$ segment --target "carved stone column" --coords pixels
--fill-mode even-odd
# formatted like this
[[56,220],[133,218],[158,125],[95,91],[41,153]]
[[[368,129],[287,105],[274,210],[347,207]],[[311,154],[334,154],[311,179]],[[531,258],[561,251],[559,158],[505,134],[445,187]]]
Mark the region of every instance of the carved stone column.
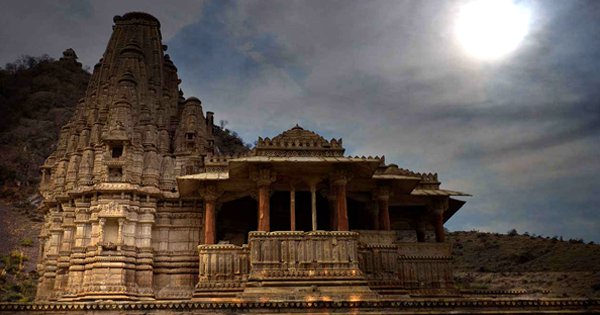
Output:
[[312,231],[316,231],[317,229],[317,219],[316,198],[316,185],[313,181],[310,186],[311,198],[311,211],[312,227]]
[[276,177],[274,172],[273,172],[268,169],[260,169],[252,175],[253,180],[257,182],[258,190],[258,230],[268,232],[270,231],[270,187],[271,183],[275,181]]
[[122,245],[123,243],[123,227],[125,220],[124,218],[119,218],[118,221],[118,226],[117,243],[118,245]]
[[346,190],[346,186],[348,179],[345,170],[337,170],[332,176],[332,185],[336,192],[336,201],[337,223],[337,231],[349,231],[349,226],[347,210]]
[[260,185],[258,189],[259,191],[259,198],[258,221],[258,230],[261,231],[266,231],[266,232],[270,231],[270,197],[269,186],[265,185]]
[[435,199],[430,205],[430,209],[433,215],[432,225],[434,225],[436,242],[445,242],[445,234],[443,225],[444,221],[444,213],[448,207],[448,198],[444,198],[442,199]]
[[389,188],[390,187],[384,186],[378,188],[377,194],[377,198],[379,211],[378,220],[379,218],[379,229],[389,231],[387,230],[391,230],[391,227],[389,213],[389,199],[390,195]]
[[296,220],[295,201],[295,187],[292,185],[290,189],[290,230],[295,232],[296,228]]
[[323,192],[323,196],[328,199],[329,209],[329,215],[330,229],[333,231],[337,230],[337,212],[336,191],[332,189],[328,189]]
[[98,238],[98,242],[101,243],[104,241],[104,226],[106,222],[106,219],[104,218],[100,218],[98,221],[98,227],[99,233]]
[[380,230],[379,208],[379,207],[376,202],[372,202],[374,203],[367,204],[366,207],[367,212],[370,214],[372,222],[372,229],[375,230]]
[[423,219],[420,215],[416,220],[416,228],[417,242],[425,242],[425,229]]
[[216,244],[216,202],[219,195],[216,185],[207,185],[201,191],[201,195],[204,202],[205,213],[204,216],[204,244]]

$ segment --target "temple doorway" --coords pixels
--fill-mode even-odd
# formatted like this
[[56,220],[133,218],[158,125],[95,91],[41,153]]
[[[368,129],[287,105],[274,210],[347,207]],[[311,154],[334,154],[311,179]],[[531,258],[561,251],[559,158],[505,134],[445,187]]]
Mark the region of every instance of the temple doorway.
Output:
[[257,230],[257,201],[247,195],[246,197],[223,203],[220,209],[217,213],[216,226],[217,242],[226,242],[240,246],[247,243],[248,239],[248,232]]

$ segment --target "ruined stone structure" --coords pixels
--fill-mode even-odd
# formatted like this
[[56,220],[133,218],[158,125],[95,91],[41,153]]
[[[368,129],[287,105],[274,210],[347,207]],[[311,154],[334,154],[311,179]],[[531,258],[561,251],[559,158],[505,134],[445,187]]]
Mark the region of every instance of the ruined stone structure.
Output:
[[[465,194],[441,188],[436,174],[418,174],[387,163],[383,157],[346,157],[341,139],[328,140],[297,125],[273,138],[259,138],[256,147],[245,154],[230,156],[220,154],[213,133],[213,112],[203,112],[200,100],[193,97],[184,99],[178,87],[177,69],[165,53],[157,19],[145,13],[129,13],[114,19],[114,30],[102,59],[95,67],[85,97],[81,100],[71,121],[62,128],[58,145],[42,167],[42,191],[47,219],[41,234],[38,300],[64,302],[106,300],[144,301],[151,300],[227,301],[233,298],[244,301],[276,300],[281,301],[370,301],[411,296],[457,296],[452,281],[450,245],[444,242],[444,224],[465,202],[453,198]],[[64,58],[77,58],[71,50]]]

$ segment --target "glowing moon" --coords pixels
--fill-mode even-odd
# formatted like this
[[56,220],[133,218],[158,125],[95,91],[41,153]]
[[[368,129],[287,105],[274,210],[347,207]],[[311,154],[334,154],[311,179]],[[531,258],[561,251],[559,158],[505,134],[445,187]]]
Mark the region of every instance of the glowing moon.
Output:
[[524,7],[514,3],[512,0],[478,0],[468,2],[460,9],[457,17],[455,31],[458,40],[467,53],[476,58],[486,60],[491,60],[498,59],[508,54],[517,48],[519,44],[528,32],[530,16],[529,11]]

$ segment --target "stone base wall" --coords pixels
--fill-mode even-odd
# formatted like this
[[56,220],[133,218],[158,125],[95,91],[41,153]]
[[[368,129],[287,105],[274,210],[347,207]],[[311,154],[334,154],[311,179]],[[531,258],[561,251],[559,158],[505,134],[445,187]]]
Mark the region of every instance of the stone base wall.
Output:
[[333,314],[483,314],[559,314],[563,313],[576,314],[591,314],[600,312],[600,299],[564,299],[498,298],[494,299],[484,298],[414,298],[412,299],[382,299],[367,301],[362,300],[324,301],[315,300],[311,301],[252,301],[234,300],[198,302],[167,302],[91,303],[20,304],[16,303],[0,303],[0,315],[29,314],[64,315],[125,315],[140,314],[150,315],[201,314],[240,314],[244,313],[257,314]]
[[456,291],[453,282],[451,259],[451,245],[446,243],[399,243],[389,244],[363,244],[358,248],[360,267],[364,273],[370,287],[381,294],[406,294],[417,295],[421,294],[430,295],[455,295]]
[[293,300],[300,298],[342,298],[350,296],[366,298],[376,297],[376,293],[386,295],[420,295],[453,296],[458,294],[453,285],[451,262],[451,246],[444,243],[398,243],[395,231],[341,232],[328,232],[324,231],[304,232],[281,231],[277,232],[250,232],[248,245],[238,246],[229,244],[199,245],[199,280],[194,293],[194,300],[221,297],[260,298],[269,297]]
[[235,296],[242,292],[247,282],[250,268],[249,259],[249,250],[247,245],[242,246],[238,246],[230,244],[202,245],[198,246],[199,256],[199,280],[196,286],[193,297],[195,299],[215,297],[230,297]]
[[198,262],[196,247],[200,242],[201,204],[192,200],[186,201],[167,201],[150,196],[150,190],[126,183],[103,184],[104,194],[90,194],[75,200],[67,200],[58,205],[48,213],[47,223],[41,234],[40,262],[38,266],[40,277],[36,300],[41,301],[70,301],[108,299],[113,300],[190,299],[197,280]]
[[303,232],[281,231],[283,232],[250,232],[249,237],[250,259],[250,271],[247,284],[241,296],[251,298],[269,297],[280,299],[322,298],[341,299],[351,296],[358,298],[372,298],[376,296],[369,288],[359,267],[357,251],[358,233],[354,232],[323,231]]

